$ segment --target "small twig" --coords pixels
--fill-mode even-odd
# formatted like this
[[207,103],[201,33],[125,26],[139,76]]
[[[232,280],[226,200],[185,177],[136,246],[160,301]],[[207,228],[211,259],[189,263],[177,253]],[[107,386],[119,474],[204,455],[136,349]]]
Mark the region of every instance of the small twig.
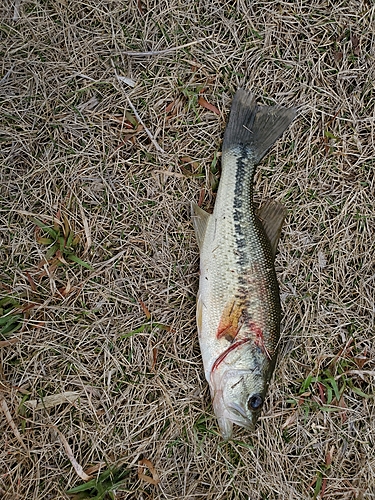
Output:
[[128,250],[123,250],[108,260],[97,264],[95,265],[94,266],[95,269],[100,269],[105,266],[117,260],[123,256],[126,252]]
[[96,82],[97,80],[94,79],[88,76],[81,73],[77,73],[71,76],[81,77],[81,78]]
[[15,21],[19,19],[20,17],[20,8],[21,0],[15,0],[14,5],[14,9],[13,20]]
[[171,52],[191,46],[205,41],[212,38],[213,35],[208,36],[208,37],[190,42],[182,45],[161,50],[157,51],[136,52],[130,51],[126,51],[122,54],[132,56],[150,56],[164,54]]
[[162,153],[166,153],[165,152],[159,145],[152,135],[149,129],[148,129],[136,110],[129,97],[126,94],[126,97],[131,108],[134,114],[136,119],[141,123],[144,128],[145,131],[149,137],[151,141],[157,150],[158,151]]
[[69,403],[73,403],[81,396],[81,392],[75,391],[67,391],[62,393],[50,395],[51,396],[46,396],[37,400],[29,400],[24,403],[27,408],[36,410],[47,409],[52,408],[59,405]]
[[15,436],[18,441],[27,452],[27,448],[24,443],[20,433],[13,419],[6,402],[2,395],[0,395],[0,407],[3,412],[8,423],[13,431],[13,432]]
[[52,428],[56,431],[63,446],[67,455],[67,456],[71,463],[78,476],[85,481],[89,481],[92,477],[87,475],[83,470],[82,466],[79,464],[75,458],[72,450],[68,443],[67,439],[65,437],[59,430],[56,426],[52,425]]
[[86,240],[84,247],[83,257],[85,255],[86,255],[90,248],[92,243],[90,228],[82,206],[83,205],[79,205],[80,210],[85,232]]
[[369,370],[349,370],[347,371],[336,376],[335,375],[335,380],[337,380],[343,376],[350,375],[359,375],[362,379],[364,375],[373,376],[375,376],[375,371]]
[[0,81],[0,85],[6,82],[6,81],[9,77],[11,74],[13,70],[13,65],[12,68],[8,70],[6,74],[4,76]]
[[[126,97],[131,108],[135,116],[135,117],[138,121],[143,126],[145,131],[149,137],[151,141],[157,150],[158,151],[162,153],[166,152],[162,149],[154,138],[150,131],[142,120],[138,113],[127,94],[125,92],[125,97]],[[123,81],[122,77],[118,75],[114,64],[112,60],[112,65],[114,69],[114,72],[118,82],[123,83]]]

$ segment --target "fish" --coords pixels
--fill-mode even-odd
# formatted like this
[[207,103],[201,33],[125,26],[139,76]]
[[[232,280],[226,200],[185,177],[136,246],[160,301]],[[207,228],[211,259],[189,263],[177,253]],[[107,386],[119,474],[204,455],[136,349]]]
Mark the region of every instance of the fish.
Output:
[[296,117],[296,108],[258,105],[254,95],[244,89],[238,89],[233,98],[228,122],[224,134],[222,150],[222,170],[213,212],[209,214],[195,203],[191,203],[192,220],[200,254],[200,273],[196,312],[197,329],[205,376],[210,388],[213,407],[223,439],[231,439],[234,424],[253,430],[263,407],[270,380],[275,367],[280,337],[281,310],[278,284],[274,262],[286,210],[282,204],[273,200],[267,200],[258,210],[254,203],[253,188],[256,166]]

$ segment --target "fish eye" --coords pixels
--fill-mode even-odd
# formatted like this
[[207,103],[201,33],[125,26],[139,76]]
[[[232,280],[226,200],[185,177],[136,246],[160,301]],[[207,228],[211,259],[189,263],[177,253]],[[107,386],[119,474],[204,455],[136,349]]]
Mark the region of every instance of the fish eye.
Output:
[[263,403],[263,397],[259,394],[255,394],[251,396],[250,397],[247,404],[250,411],[251,410],[258,410],[262,407]]

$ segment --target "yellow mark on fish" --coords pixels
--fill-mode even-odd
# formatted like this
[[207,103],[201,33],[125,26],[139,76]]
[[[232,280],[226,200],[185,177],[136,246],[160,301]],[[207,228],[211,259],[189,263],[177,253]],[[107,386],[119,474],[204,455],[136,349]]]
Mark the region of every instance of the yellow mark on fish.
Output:
[[223,311],[219,324],[216,335],[217,339],[226,338],[229,342],[233,342],[239,331],[241,327],[240,319],[243,313],[244,306],[243,302],[239,301],[237,298],[228,302]]

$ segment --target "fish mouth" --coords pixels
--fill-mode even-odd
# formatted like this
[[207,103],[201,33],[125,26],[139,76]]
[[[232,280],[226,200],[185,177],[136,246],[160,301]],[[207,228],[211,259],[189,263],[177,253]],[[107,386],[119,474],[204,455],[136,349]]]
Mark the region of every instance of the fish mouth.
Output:
[[236,414],[245,419],[245,420],[249,420],[247,415],[245,411],[241,406],[236,403],[230,403],[232,404],[228,406],[228,410],[236,415]]
[[255,423],[248,415],[243,407],[237,403],[231,401],[230,405],[224,403],[222,393],[216,392],[213,402],[214,411],[218,420],[218,423],[223,439],[227,440],[232,437],[233,425],[234,424],[247,429],[251,431],[254,430]]
[[225,409],[223,413],[219,416],[217,416],[218,420],[218,424],[223,438],[226,441],[232,437],[233,429],[234,424],[247,429],[251,431],[254,430],[254,423],[246,416],[241,412],[237,412],[237,408],[230,407]]
[[255,424],[249,417],[241,406],[235,403],[232,403],[227,409],[228,413],[231,413],[230,418],[233,423],[250,430],[254,430]]
[[222,435],[225,440],[229,439],[232,434],[233,424],[243,427],[251,431],[254,430],[258,415],[258,412],[250,411],[245,405],[248,398],[244,392],[245,388],[235,389],[233,394],[233,389],[242,381],[244,377],[250,375],[255,378],[258,375],[255,366],[254,369],[239,369],[219,370],[211,371],[210,386],[214,412],[217,418]]

